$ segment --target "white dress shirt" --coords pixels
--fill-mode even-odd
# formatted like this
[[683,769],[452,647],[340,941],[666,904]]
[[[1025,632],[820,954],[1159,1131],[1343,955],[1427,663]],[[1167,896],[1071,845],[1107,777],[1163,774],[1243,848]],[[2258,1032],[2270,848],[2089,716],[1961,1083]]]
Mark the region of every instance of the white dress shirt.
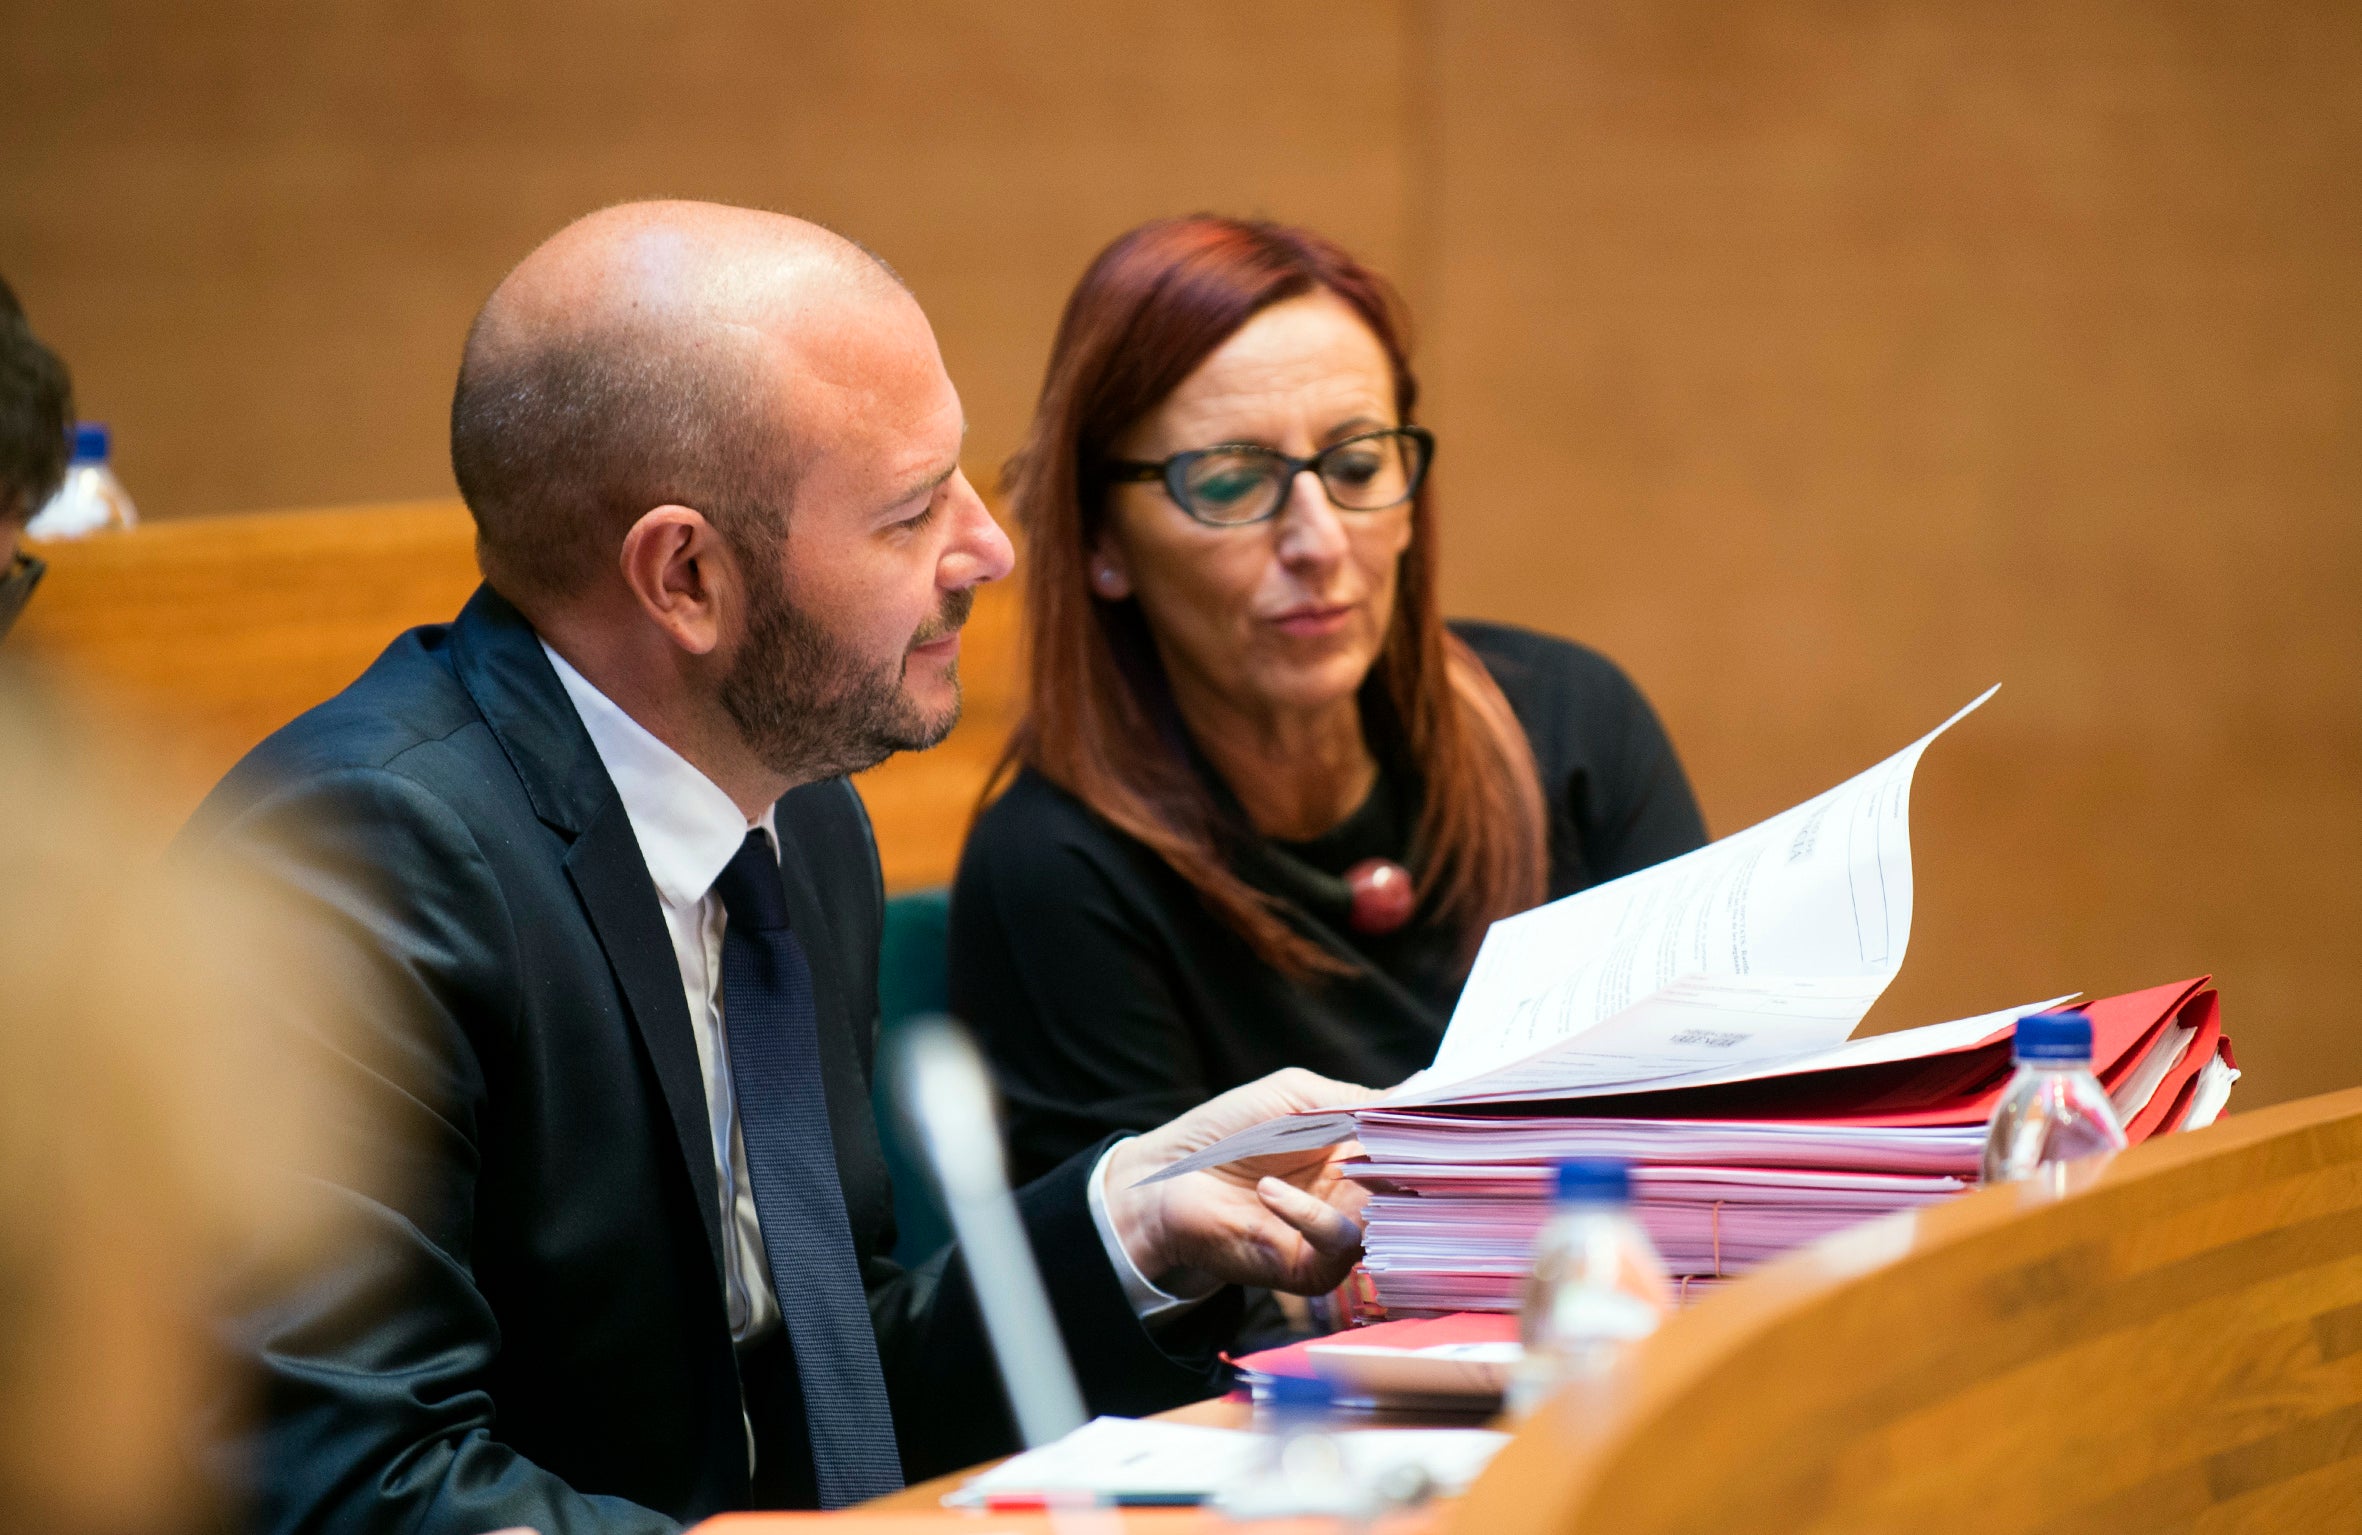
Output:
[[[681,978],[701,1069],[726,1247],[727,1314],[733,1339],[743,1344],[780,1324],[737,1116],[724,1023],[721,955],[727,915],[712,885],[737,853],[749,829],[761,828],[777,854],[777,835],[771,806],[751,822],[717,784],[624,712],[544,642],[543,648],[619,794],[659,900]],[[1135,1313],[1145,1319],[1178,1312],[1203,1297],[1177,1297],[1154,1285],[1134,1264],[1115,1232],[1106,1208],[1107,1155],[1101,1156],[1088,1182],[1089,1213]]]

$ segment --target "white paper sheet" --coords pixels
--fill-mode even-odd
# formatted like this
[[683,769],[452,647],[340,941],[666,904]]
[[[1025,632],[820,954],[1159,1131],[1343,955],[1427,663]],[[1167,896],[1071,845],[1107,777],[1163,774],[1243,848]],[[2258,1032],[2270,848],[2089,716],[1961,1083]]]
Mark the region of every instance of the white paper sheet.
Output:
[[1860,978],[1823,979],[1776,976],[1718,978],[1688,976],[1671,981],[1603,1022],[1590,1024],[1526,1057],[1464,1077],[1441,1068],[1381,1099],[1388,1106],[1403,1107],[1596,1095],[1650,1086],[1688,1085],[1758,1075],[1784,1063],[1820,1056],[1841,1045],[1884,987]]
[[1269,1119],[1225,1138],[1138,1181],[1145,1186],[1196,1171],[1283,1152],[1298,1152],[1337,1145],[1354,1138],[1356,1120],[1352,1110],[1298,1112]]
[[[1488,932],[1433,1064],[1375,1101],[1373,1109],[1570,1098],[1732,1081],[1906,1057],[1974,1042],[2029,1007],[1864,1041],[1848,1039],[1902,965],[1913,917],[1908,795],[1918,762],[1931,742],[1998,692],[1995,686],[1892,757],[1809,801],[1704,848],[1496,923]],[[1350,1113],[1295,1115],[1261,1124],[1171,1165],[1146,1182],[1268,1153],[1342,1143],[1353,1135]]]
[[[1266,1448],[1264,1437],[1251,1431],[1101,1416],[1052,1444],[1019,1455],[973,1478],[943,1500],[953,1507],[974,1507],[1046,1494],[1093,1497],[1110,1502],[1188,1502],[1207,1498],[1253,1467]],[[1348,1464],[1358,1480],[1375,1481],[1399,1465],[1420,1465],[1446,1494],[1464,1491],[1509,1436],[1481,1429],[1353,1429],[1337,1434]]]
[[[1585,1088],[1553,1092],[1553,1096],[1576,1098],[1628,1091],[1661,1091],[1899,1061],[1968,1048],[2009,1027],[2026,1014],[2044,1011],[2072,998],[2069,994],[1973,1017],[1823,1046],[1807,1046],[1781,1054],[1739,1050],[1712,1059],[1711,1048],[1692,1051],[1707,1058],[1703,1066],[1662,1054],[1669,1071],[1629,1082],[1611,1071]],[[1418,1092],[1424,1073],[1361,1111],[1306,1112],[1265,1121],[1166,1167],[1141,1182],[1148,1183],[1273,1153],[1296,1152],[1345,1143],[1373,1122],[1385,1123],[1384,1111],[1485,1101],[1445,1087],[1432,1100]],[[1711,984],[1699,981],[1672,988],[1666,1011],[1641,1011],[1628,1034],[1610,1033],[1623,1027],[1621,1019],[1598,1032],[1628,1053],[1604,1058],[1624,1062],[1642,1054],[1631,1046],[1655,1020],[1673,1016],[1672,1003],[1706,997]],[[1564,1137],[1589,1137],[1593,1126],[1659,1122],[1553,1120],[1547,1122]],[[1520,1091],[1516,1067],[1486,1079],[1498,1085],[1493,1098],[1506,1102],[1533,1095]],[[1551,1082],[1564,1076],[1566,1061],[1580,1057],[1572,1051],[1538,1062],[1536,1073]],[[1519,1137],[1534,1133],[1533,1120],[1505,1120],[1496,1122]],[[1467,1145],[1470,1127],[1455,1121],[1445,1134],[1450,1144]],[[1559,1154],[1610,1154],[1583,1142]],[[1816,1128],[1805,1138],[1817,1144],[1824,1133]],[[1784,1044],[1786,1037],[1766,1031],[1766,1038]],[[1584,1049],[1595,1050],[1600,1040],[1586,1039]],[[1556,1144],[1546,1139],[1529,1142],[1537,1146]],[[1697,1127],[1677,1125],[1686,1134]]]
[[1931,742],[1996,692],[1991,688],[1944,723],[1883,762],[1799,806],[1692,853],[1496,923],[1488,932],[1431,1070],[1388,1103],[1432,1103],[1553,1095],[1819,1051],[1842,1043],[1898,972],[1913,919],[1908,795],[1917,764]]
[[2216,1122],[2225,1106],[2233,1084],[2240,1078],[2241,1072],[2228,1064],[2219,1052],[2200,1069],[2191,1107],[2182,1127],[2185,1131],[2207,1128]]
[[[1797,978],[1768,978],[1753,986],[1691,978],[1676,983],[1627,1013],[1533,1058],[1486,1074],[1477,1084],[1463,1083],[1385,1095],[1383,1106],[1401,1108],[1552,1097],[1582,1098],[1634,1091],[1702,1087],[1924,1058],[1967,1048],[2012,1028],[2018,1018],[2071,1001],[2073,993],[1960,1019],[1853,1040],[1845,1036],[1861,1019],[1852,1009],[1854,981],[1826,983]],[[1830,1023],[1851,1018],[1834,1043],[1826,1038]],[[1736,1016],[1738,1005],[1761,1010],[1752,1024]],[[1569,1074],[1582,1069],[1592,1074],[1582,1085],[1568,1085]]]

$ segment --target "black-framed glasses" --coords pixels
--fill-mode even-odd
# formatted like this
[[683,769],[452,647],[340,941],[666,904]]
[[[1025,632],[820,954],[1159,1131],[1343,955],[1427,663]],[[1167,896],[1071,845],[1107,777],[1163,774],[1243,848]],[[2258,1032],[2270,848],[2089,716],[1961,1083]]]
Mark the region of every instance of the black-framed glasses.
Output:
[[27,603],[46,570],[46,563],[19,548],[13,551],[4,575],[0,575],[0,638],[5,636]]
[[1232,443],[1178,453],[1161,462],[1113,461],[1106,466],[1111,483],[1162,482],[1176,504],[1194,519],[1214,526],[1238,526],[1269,520],[1282,508],[1297,474],[1314,471],[1333,505],[1345,511],[1378,511],[1401,505],[1416,495],[1434,455],[1434,436],[1421,427],[1405,426],[1358,434],[1339,441],[1308,458],[1297,458],[1260,445]]

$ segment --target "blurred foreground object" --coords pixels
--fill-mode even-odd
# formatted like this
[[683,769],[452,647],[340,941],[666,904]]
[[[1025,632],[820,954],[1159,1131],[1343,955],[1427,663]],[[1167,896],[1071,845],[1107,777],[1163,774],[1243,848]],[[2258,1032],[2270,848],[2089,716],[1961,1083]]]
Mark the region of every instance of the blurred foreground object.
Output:
[[78,538],[106,531],[126,530],[138,524],[137,510],[111,467],[111,432],[105,423],[79,422],[74,429],[72,456],[61,484],[27,526],[28,536],[50,540]]
[[954,1021],[941,1016],[920,1021],[902,1034],[892,1066],[902,1111],[926,1154],[943,1203],[967,1263],[1006,1394],[1027,1447],[1036,1449],[1078,1429],[1086,1420],[1084,1402],[1007,1178],[1005,1153],[989,1075],[971,1037]]
[[197,1425],[237,1393],[207,1338],[206,1306],[224,1282],[298,1259],[322,1236],[319,1219],[272,1170],[302,1154],[316,1164],[321,1101],[294,1053],[273,1046],[248,977],[275,972],[278,998],[290,997],[288,965],[262,969],[269,922],[245,893],[167,875],[161,864],[164,823],[142,816],[119,766],[129,759],[20,670],[0,669],[0,1069],[0,1421],[0,1528],[47,1532],[172,1531],[215,1526],[229,1515],[199,1481]]
[[1573,1158],[1557,1164],[1552,1214],[1535,1240],[1532,1273],[1527,1277],[1521,1316],[1522,1355],[1509,1385],[1509,1411],[1522,1419],[1564,1387],[1603,1379],[1639,1340],[1654,1332],[1673,1307],[1672,1289],[1661,1259],[1632,1215],[1630,1164],[1616,1158]]

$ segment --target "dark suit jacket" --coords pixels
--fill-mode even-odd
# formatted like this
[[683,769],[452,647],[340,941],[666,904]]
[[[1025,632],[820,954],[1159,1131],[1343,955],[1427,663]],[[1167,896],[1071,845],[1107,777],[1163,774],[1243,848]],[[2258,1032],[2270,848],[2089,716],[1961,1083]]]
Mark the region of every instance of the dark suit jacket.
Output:
[[[738,1364],[725,1321],[716,1176],[694,1040],[660,907],[623,806],[529,626],[508,602],[482,588],[454,623],[406,633],[351,687],[266,740],[219,785],[183,834],[183,853],[254,870],[296,902],[306,945],[347,983],[297,1022],[356,1094],[349,1126],[358,1167],[333,1185],[354,1221],[327,1265],[239,1310],[230,1335],[264,1373],[267,1416],[245,1459],[259,1526],[440,1532],[663,1530],[749,1501]],[[810,956],[837,1157],[909,1475],[926,1475],[1014,1447],[999,1386],[956,1251],[908,1272],[894,1265],[890,1192],[868,1103],[883,892],[871,830],[854,790],[835,780],[792,791],[776,807],[787,902]],[[1141,1412],[1205,1394],[1218,1383],[1211,1347],[1237,1309],[1216,1304],[1154,1341],[1131,1313],[1086,1211],[1088,1153],[1021,1191],[1020,1202],[1088,1398],[1098,1411]]]

